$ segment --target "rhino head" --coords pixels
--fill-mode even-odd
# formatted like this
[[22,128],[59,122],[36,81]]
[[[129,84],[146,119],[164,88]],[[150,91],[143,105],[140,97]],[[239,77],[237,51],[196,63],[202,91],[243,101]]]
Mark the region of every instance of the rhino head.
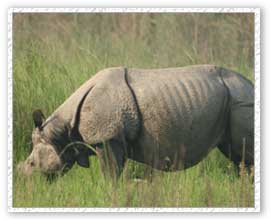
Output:
[[61,118],[57,117],[51,117],[44,122],[44,114],[39,110],[33,111],[33,118],[35,126],[32,133],[32,143],[33,147],[31,152],[27,159],[19,164],[17,168],[22,173],[28,176],[32,175],[33,171],[38,171],[47,176],[51,176],[55,174],[62,174],[69,170],[74,164],[76,162],[81,166],[85,167],[89,167],[89,156],[93,153],[89,150],[79,145],[73,146],[70,145],[69,129],[66,124]]

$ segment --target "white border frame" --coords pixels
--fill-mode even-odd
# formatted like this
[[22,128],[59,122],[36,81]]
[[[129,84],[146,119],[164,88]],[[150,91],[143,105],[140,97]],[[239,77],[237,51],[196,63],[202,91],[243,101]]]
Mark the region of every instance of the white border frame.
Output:
[[[260,8],[10,8],[8,11],[8,85],[8,161],[8,211],[11,212],[260,212],[260,82]],[[13,13],[91,13],[94,12],[106,13],[113,12],[118,13],[122,12],[129,13],[139,12],[150,13],[163,13],[176,12],[181,13],[185,12],[194,13],[254,13],[254,23],[255,27],[254,32],[254,39],[255,61],[254,65],[255,93],[255,168],[254,183],[255,187],[254,200],[254,207],[250,208],[154,208],[77,208],[13,208],[13,190],[12,186],[13,182],[13,133],[13,90],[12,47],[12,21]]]

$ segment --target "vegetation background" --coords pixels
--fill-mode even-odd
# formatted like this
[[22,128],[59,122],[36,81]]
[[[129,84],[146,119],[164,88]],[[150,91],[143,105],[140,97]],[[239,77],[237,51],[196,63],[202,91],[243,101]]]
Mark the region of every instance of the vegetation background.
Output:
[[[138,68],[156,68],[177,67],[196,64],[213,64],[225,67],[241,73],[248,78],[253,81],[254,57],[254,14],[250,13],[164,13],[160,14],[150,13],[68,13],[36,13],[16,13],[13,17],[13,157],[14,164],[13,183],[13,207],[252,207],[254,203],[253,173],[241,172],[239,177],[231,163],[217,150],[213,150],[208,157],[196,166],[182,172],[170,173],[164,173],[156,171],[149,177],[147,168],[130,160],[122,177],[116,185],[101,175],[97,158],[91,158],[91,169],[86,169],[76,166],[64,176],[53,182],[47,182],[45,177],[37,174],[30,178],[26,178],[17,173],[15,168],[19,161],[26,158],[30,150],[31,133],[33,128],[31,114],[34,109],[41,108],[48,116],[85,81],[92,76],[99,70],[114,66],[122,66]],[[146,181],[135,182],[133,177],[146,177]]]

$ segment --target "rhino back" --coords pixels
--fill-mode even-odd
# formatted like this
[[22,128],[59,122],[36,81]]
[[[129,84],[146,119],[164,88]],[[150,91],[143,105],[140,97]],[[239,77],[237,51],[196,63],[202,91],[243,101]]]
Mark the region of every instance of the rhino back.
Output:
[[142,123],[140,137],[133,150],[135,159],[152,165],[157,162],[153,167],[161,168],[163,159],[168,156],[173,161],[177,153],[184,161],[186,167],[192,166],[198,162],[217,144],[225,130],[226,116],[228,112],[228,98],[227,91],[219,75],[219,69],[214,66],[204,65],[206,66],[194,66],[182,68],[151,70],[146,70],[132,69],[128,71],[128,82],[136,95],[137,101],[142,117]]

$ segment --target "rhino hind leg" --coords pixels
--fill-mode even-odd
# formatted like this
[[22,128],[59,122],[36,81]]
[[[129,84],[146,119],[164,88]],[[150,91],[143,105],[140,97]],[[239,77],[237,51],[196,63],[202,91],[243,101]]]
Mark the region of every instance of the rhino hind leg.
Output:
[[108,176],[115,180],[116,179],[120,176],[122,172],[125,165],[126,159],[125,148],[124,144],[120,141],[113,139],[103,143],[102,146],[100,146],[96,148],[98,157],[99,157],[101,169],[102,172],[105,177]]
[[249,167],[254,165],[254,128],[253,111],[253,107],[244,106],[235,107],[231,109],[229,123],[227,129],[226,134],[222,141],[218,146],[219,150],[228,158],[231,160],[239,167],[240,164],[243,160],[245,163],[245,165]]
[[234,153],[244,161],[247,166],[253,166],[254,164],[254,116],[254,110],[253,106],[239,106],[232,110],[230,123],[231,125],[230,131],[231,129],[231,133],[232,149]]
[[225,156],[230,160],[238,167],[239,167],[241,160],[240,154],[239,156],[236,152],[233,152],[232,144],[226,141],[224,141],[218,144],[218,148],[224,155]]
[[237,165],[244,161],[246,166],[254,166],[254,87],[252,83],[241,75],[237,73],[223,69],[220,69],[220,75],[228,92],[230,98],[229,115],[226,132],[226,136],[221,143],[219,147],[220,150]]

